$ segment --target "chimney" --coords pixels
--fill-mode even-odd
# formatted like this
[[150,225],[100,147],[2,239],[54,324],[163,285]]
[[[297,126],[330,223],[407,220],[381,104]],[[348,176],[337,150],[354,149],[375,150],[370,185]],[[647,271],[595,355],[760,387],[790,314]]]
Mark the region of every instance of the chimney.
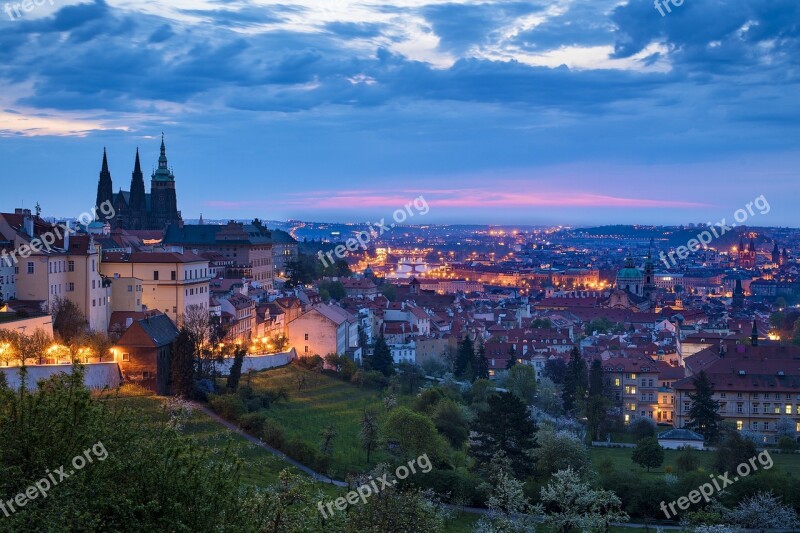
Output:
[[34,222],[29,210],[25,210],[24,214],[23,225],[24,231],[27,236],[33,238],[34,236]]
[[64,250],[68,252],[70,249],[70,234],[71,222],[67,221],[65,224],[64,239],[63,237],[64,245]]

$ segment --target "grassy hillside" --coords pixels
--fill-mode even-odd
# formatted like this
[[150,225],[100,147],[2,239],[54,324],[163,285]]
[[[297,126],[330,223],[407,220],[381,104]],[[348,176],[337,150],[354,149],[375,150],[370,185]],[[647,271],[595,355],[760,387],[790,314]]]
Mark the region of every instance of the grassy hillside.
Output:
[[[321,440],[320,433],[326,426],[333,424],[337,430],[331,464],[331,475],[343,480],[347,474],[364,472],[388,456],[382,451],[373,454],[370,463],[366,463],[366,453],[360,448],[359,437],[363,413],[366,408],[382,416],[385,412],[382,392],[369,389],[362,389],[337,379],[292,365],[255,374],[249,378],[255,393],[259,394],[267,389],[285,388],[289,393],[289,401],[276,403],[264,412],[285,427],[287,438],[298,437],[317,447]],[[305,385],[298,391],[298,379],[305,376]],[[243,376],[243,383],[248,381],[248,376]]]

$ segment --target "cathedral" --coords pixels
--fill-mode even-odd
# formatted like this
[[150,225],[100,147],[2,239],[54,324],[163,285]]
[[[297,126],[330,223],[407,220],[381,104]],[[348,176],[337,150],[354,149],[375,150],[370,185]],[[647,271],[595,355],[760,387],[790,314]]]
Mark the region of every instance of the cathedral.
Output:
[[145,193],[144,177],[141,168],[139,152],[137,147],[135,162],[129,191],[119,190],[115,195],[105,149],[97,192],[97,207],[108,201],[113,205],[116,215],[112,218],[103,216],[98,208],[98,217],[101,222],[107,222],[114,228],[130,230],[163,230],[170,224],[181,222],[181,215],[178,210],[174,175],[168,165],[163,134],[158,165],[151,177],[151,193]]

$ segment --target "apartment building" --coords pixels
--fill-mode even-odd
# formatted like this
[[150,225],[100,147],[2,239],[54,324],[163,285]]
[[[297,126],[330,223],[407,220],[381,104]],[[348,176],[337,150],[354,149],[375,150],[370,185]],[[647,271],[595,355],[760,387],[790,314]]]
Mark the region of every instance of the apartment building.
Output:
[[164,312],[170,319],[179,324],[190,306],[198,306],[209,310],[210,292],[209,260],[192,253],[166,252],[139,252],[127,253],[111,252],[103,255],[102,272],[104,276],[111,278],[141,280],[141,304],[149,310],[158,310]]
[[626,423],[637,417],[646,417],[658,422],[659,416],[659,373],[657,363],[651,359],[643,357],[632,358],[616,357],[602,362],[602,368],[606,385],[612,400],[622,411]]
[[[775,442],[778,423],[791,423],[791,429],[800,433],[800,347],[774,345],[764,346],[739,343],[729,347],[704,369],[714,388],[714,399],[719,402],[719,412],[723,419],[732,421],[739,430],[748,430],[762,434],[765,443]],[[688,394],[694,390],[693,377],[688,377],[674,383],[675,401],[675,427],[684,427],[689,421],[688,414],[692,403]],[[708,348],[716,353],[717,348]]]

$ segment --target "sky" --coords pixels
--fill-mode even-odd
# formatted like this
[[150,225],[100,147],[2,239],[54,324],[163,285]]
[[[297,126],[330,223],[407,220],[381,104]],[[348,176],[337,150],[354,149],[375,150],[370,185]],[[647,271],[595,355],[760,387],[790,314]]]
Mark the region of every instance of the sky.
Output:
[[41,205],[46,216],[77,216],[93,206],[103,150],[106,146],[115,189],[128,189],[137,146],[146,172],[156,164],[162,131],[177,182],[179,206],[185,219],[263,218],[342,222],[380,220],[422,195],[431,210],[416,223],[463,223],[596,225],[620,223],[673,224],[721,221],[763,194],[771,209],[747,222],[755,226],[800,226],[795,207],[800,199],[800,4],[795,0],[688,0],[657,8],[652,0],[450,1],[422,0],[235,0],[109,1],[35,0],[30,10],[0,0],[0,210]]

